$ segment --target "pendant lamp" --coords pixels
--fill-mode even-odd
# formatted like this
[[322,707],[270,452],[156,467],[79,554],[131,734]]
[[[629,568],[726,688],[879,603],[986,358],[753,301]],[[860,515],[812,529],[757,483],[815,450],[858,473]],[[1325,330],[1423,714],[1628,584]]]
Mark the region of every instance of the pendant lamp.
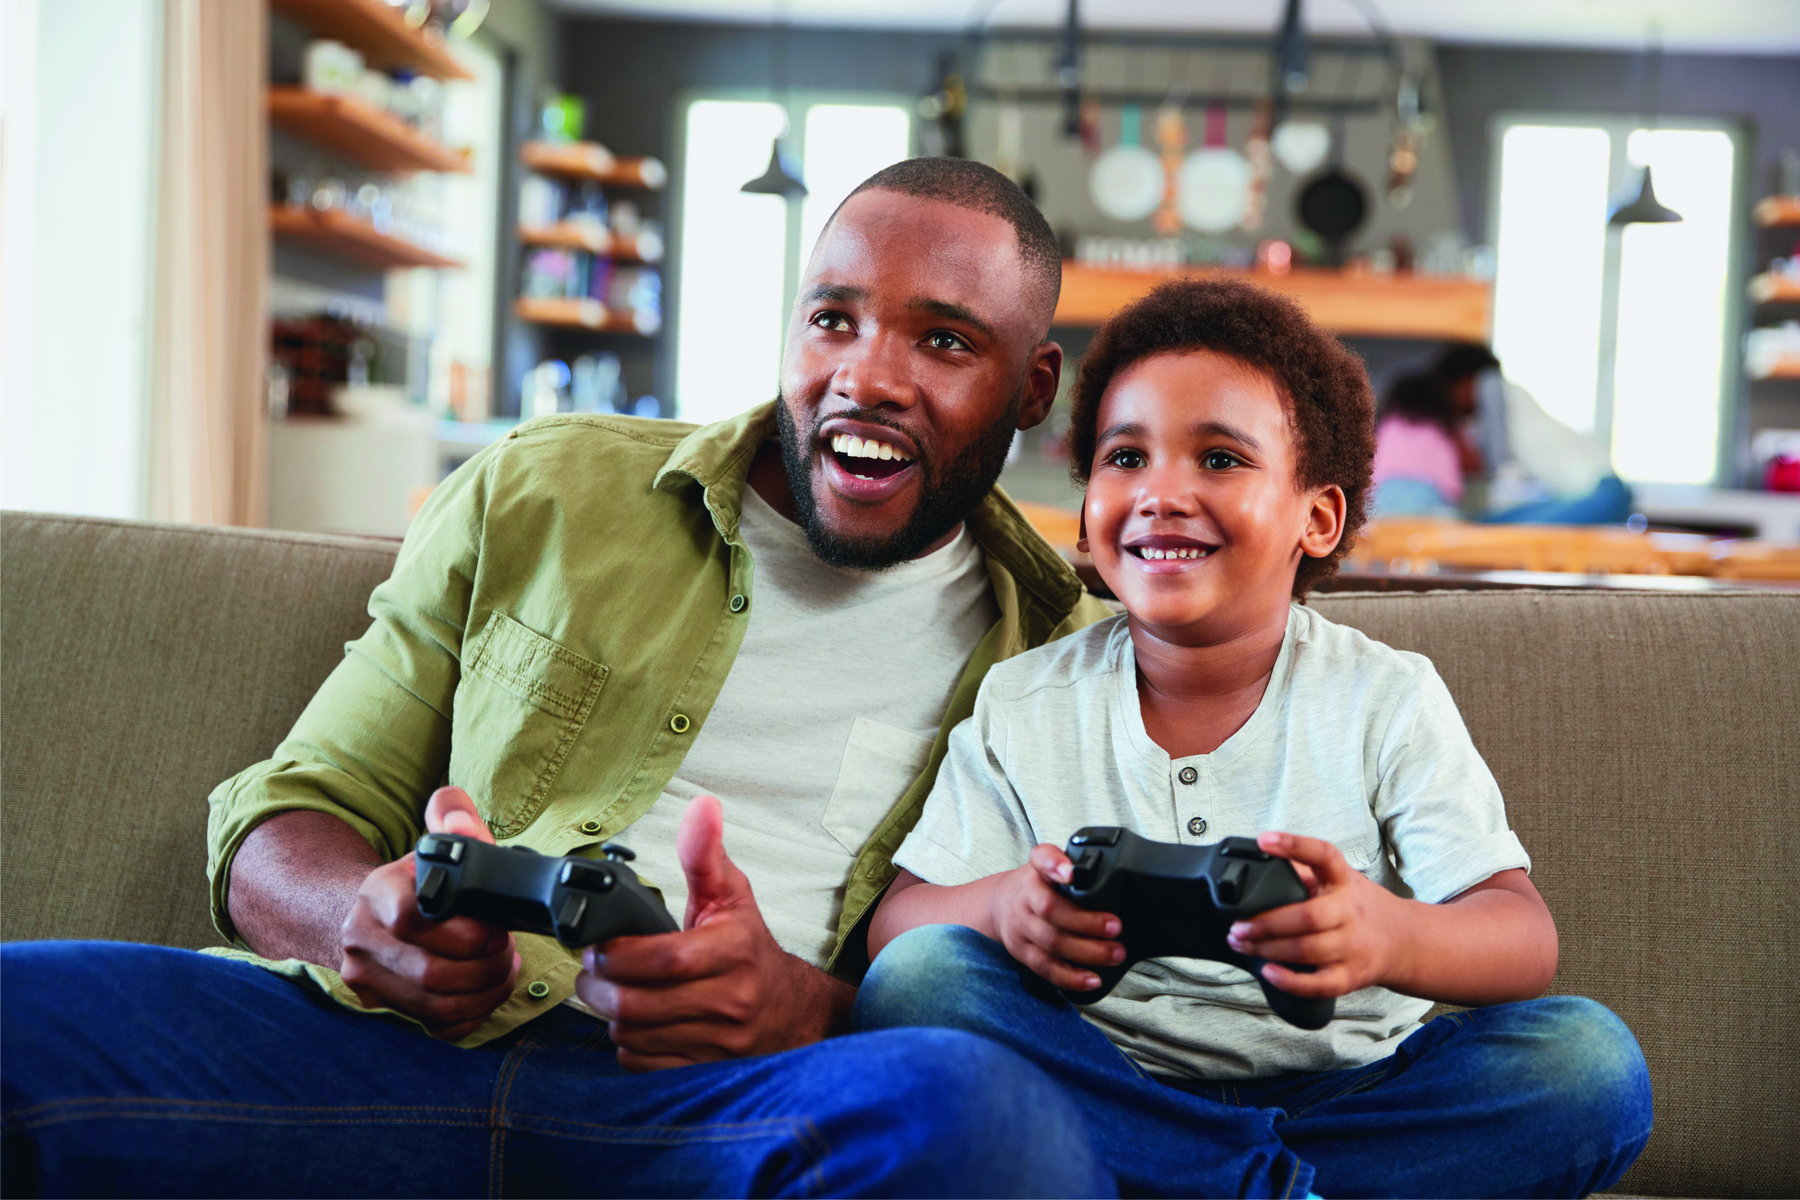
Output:
[[[761,176],[744,184],[740,189],[741,193],[775,195],[791,201],[806,198],[808,191],[798,167],[784,150],[783,137],[787,131],[786,127],[773,140],[769,165]],[[772,89],[780,98],[784,114],[788,108],[786,71],[787,65],[787,31],[785,13],[771,33],[771,63]]]
[[[1660,203],[1654,193],[1650,166],[1645,164],[1636,195],[1616,205],[1609,216],[1608,225],[1615,227],[1641,223],[1675,223],[1683,221],[1683,217],[1677,212]],[[1661,56],[1660,32],[1653,23],[1642,69],[1643,84],[1640,109],[1646,129],[1654,129],[1659,105]]]

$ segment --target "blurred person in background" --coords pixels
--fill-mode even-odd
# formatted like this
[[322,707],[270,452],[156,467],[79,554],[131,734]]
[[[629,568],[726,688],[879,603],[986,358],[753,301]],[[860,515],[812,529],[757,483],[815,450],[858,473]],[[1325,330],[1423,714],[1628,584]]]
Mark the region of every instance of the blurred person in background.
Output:
[[1483,461],[1466,440],[1465,429],[1474,401],[1472,390],[1453,392],[1429,374],[1403,377],[1390,388],[1378,412],[1372,514],[1379,517],[1412,516],[1456,517],[1464,495],[1464,471],[1480,471]]
[[1488,497],[1488,514],[1477,519],[1492,523],[1605,524],[1624,522],[1632,513],[1633,495],[1612,469],[1609,447],[1599,438],[1578,432],[1549,414],[1526,389],[1502,376],[1499,361],[1485,344],[1465,343],[1448,346],[1426,374],[1445,395],[1447,404],[1472,416],[1471,434],[1475,450],[1493,478]]

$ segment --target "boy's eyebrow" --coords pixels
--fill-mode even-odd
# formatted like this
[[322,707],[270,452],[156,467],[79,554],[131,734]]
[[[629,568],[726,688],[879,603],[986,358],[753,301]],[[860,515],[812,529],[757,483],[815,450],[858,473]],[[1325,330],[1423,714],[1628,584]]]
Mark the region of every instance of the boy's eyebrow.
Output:
[[968,325],[990,339],[995,336],[991,326],[980,318],[971,310],[963,305],[927,297],[914,297],[906,306],[911,310],[924,312]]
[[[1214,435],[1232,440],[1251,450],[1260,451],[1262,447],[1258,441],[1239,428],[1220,421],[1199,422],[1190,427],[1190,433],[1196,436]],[[1124,422],[1108,427],[1096,437],[1096,444],[1103,443],[1115,437],[1139,437],[1145,434],[1145,428],[1137,422]]]
[[1143,425],[1133,422],[1123,422],[1109,427],[1099,433],[1096,439],[1096,444],[1105,442],[1115,437],[1131,437],[1142,436],[1145,431]]

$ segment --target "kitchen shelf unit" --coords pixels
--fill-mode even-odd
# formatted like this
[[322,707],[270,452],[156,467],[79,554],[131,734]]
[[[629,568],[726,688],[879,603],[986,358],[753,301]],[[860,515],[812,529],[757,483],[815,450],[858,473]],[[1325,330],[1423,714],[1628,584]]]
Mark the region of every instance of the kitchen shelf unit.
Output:
[[1065,261],[1061,296],[1052,322],[1057,326],[1096,326],[1167,279],[1181,277],[1221,277],[1242,279],[1294,299],[1314,321],[1340,335],[1463,341],[1487,341],[1491,318],[1491,286],[1482,280],[1449,276],[1390,275],[1298,268],[1282,274],[1217,267],[1197,267],[1174,271],[1149,272],[1095,267]]
[[469,80],[475,77],[460,65],[441,44],[407,23],[399,10],[378,0],[270,0],[272,8],[321,36],[333,38],[361,52],[369,66],[391,69],[407,69],[443,80]]
[[525,143],[520,150],[521,163],[529,169],[542,174],[612,186],[658,191],[667,184],[667,170],[659,160],[652,157],[615,158],[596,143],[555,143],[535,141]]
[[402,174],[422,171],[469,173],[473,170],[467,158],[417,131],[398,118],[353,96],[325,94],[301,87],[270,87],[267,100],[271,120],[277,125],[365,167],[389,173]]
[[1792,196],[1777,195],[1764,198],[1757,203],[1753,211],[1753,216],[1757,225],[1763,228],[1786,227],[1800,227],[1800,195]]
[[641,313],[612,308],[593,298],[522,297],[515,301],[514,312],[521,320],[540,325],[651,337],[660,330],[660,321]]
[[276,236],[304,243],[320,253],[376,271],[421,267],[458,269],[462,263],[375,228],[373,224],[341,211],[322,211],[296,206],[276,206],[270,213],[270,228]]
[[564,221],[550,225],[520,226],[518,234],[521,243],[528,247],[580,250],[599,256],[609,257],[618,262],[652,264],[661,260],[661,239],[624,238],[612,234],[604,228],[580,222]]
[[1759,304],[1800,304],[1800,281],[1766,272],[1752,278],[1749,285],[1751,297]]

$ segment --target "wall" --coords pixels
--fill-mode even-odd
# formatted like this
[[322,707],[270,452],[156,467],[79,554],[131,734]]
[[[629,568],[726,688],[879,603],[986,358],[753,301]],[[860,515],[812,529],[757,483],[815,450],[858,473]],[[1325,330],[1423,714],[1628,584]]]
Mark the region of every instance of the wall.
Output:
[[[5,451],[0,506],[121,517],[142,517],[146,502],[146,424],[149,379],[148,328],[161,69],[161,4],[102,0],[10,0],[6,13],[6,246],[3,432]],[[104,156],[105,170],[96,173],[96,155]]]

